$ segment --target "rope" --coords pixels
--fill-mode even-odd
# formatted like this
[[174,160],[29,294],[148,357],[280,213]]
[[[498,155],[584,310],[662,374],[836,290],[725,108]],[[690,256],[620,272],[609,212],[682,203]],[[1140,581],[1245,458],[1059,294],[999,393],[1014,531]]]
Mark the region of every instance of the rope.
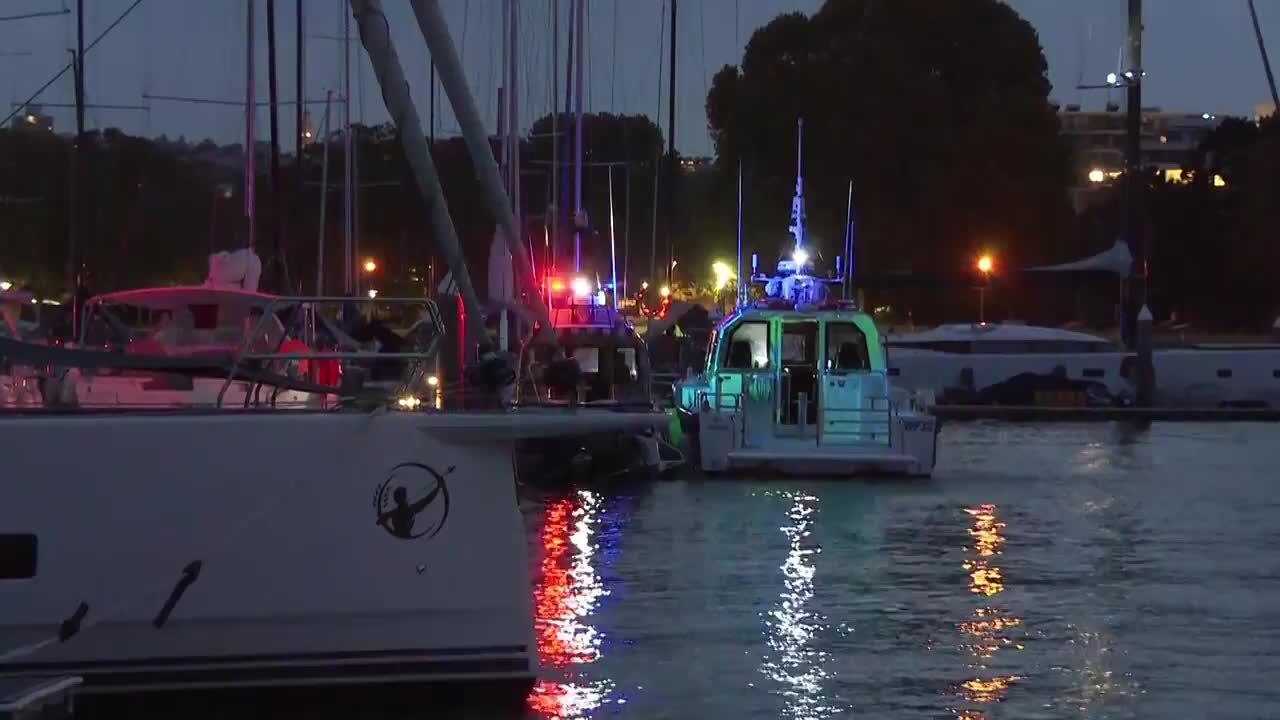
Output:
[[[0,125],[7,125],[12,118],[16,116],[39,97],[42,93],[73,68],[73,63],[68,63],[25,101],[20,105],[16,106],[4,119],[0,121]],[[143,0],[136,0],[84,49],[86,55],[136,8],[141,4]]]

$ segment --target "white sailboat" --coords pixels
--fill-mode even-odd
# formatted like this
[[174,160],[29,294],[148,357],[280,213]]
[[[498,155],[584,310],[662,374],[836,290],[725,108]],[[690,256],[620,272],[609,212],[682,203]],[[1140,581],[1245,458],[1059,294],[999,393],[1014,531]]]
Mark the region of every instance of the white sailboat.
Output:
[[[399,403],[394,390],[377,402],[344,401],[337,409],[258,407],[236,412],[216,407],[79,409],[0,414],[0,456],[7,484],[0,510],[0,681],[29,682],[60,676],[83,679],[80,701],[107,702],[114,696],[146,701],[208,694],[219,702],[247,700],[259,708],[270,697],[328,698],[350,692],[375,705],[398,688],[420,693],[433,687],[483,687],[482,700],[522,699],[534,682],[537,666],[530,578],[523,523],[517,507],[516,445],[607,432],[637,436],[666,422],[654,412],[612,413],[570,407],[511,410],[494,401],[492,410],[436,412],[429,404]],[[355,361],[368,354],[360,350],[284,352],[242,344],[223,385],[233,382],[251,361]],[[373,43],[380,73],[396,62],[388,37],[366,37],[386,30],[377,0],[352,0],[366,47]],[[459,72],[435,3],[423,2],[439,61]],[[281,303],[352,302],[349,298],[276,299],[259,317],[251,338]],[[379,359],[405,359],[423,366],[433,357],[431,349],[381,355]],[[147,365],[190,372],[188,358],[146,358]],[[309,389],[314,380],[277,373],[278,387]],[[503,396],[503,389],[484,386],[467,391]],[[66,359],[91,353],[83,348],[61,351]],[[90,358],[102,362],[117,353],[104,349]]]

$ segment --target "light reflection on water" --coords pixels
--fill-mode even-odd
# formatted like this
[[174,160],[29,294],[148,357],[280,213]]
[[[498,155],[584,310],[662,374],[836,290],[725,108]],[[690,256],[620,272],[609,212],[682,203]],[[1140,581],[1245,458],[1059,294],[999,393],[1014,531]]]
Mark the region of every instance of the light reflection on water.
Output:
[[544,515],[542,533],[542,559],[538,581],[534,589],[536,642],[545,676],[548,667],[559,679],[541,679],[529,696],[529,706],[543,717],[562,719],[585,717],[610,700],[614,684],[609,678],[590,679],[580,667],[593,663],[601,657],[602,633],[591,623],[600,599],[609,594],[594,565],[597,553],[596,535],[602,499],[598,493],[582,490],[571,496],[547,501]]
[[[989,663],[1003,649],[1023,650],[1023,645],[1015,643],[1004,631],[1022,626],[1022,621],[998,606],[996,597],[1005,591],[1004,577],[998,562],[1004,548],[1006,523],[999,518],[997,505],[987,503],[963,508],[969,519],[968,534],[973,544],[966,548],[966,559],[961,565],[969,574],[968,592],[983,596],[984,604],[974,609],[970,619],[958,623],[957,627],[966,638],[963,646],[975,660],[967,666],[978,675],[963,681],[955,689],[955,694],[969,703],[981,705],[1003,701],[1010,686],[1022,678],[1013,674],[997,674],[990,672]],[[953,712],[971,720],[985,720],[986,716],[982,709],[970,708],[953,708]]]
[[[530,702],[540,717],[764,719],[846,717],[897,718],[1036,718],[1275,717],[1280,700],[1280,543],[1280,484],[1271,480],[1280,459],[1273,426],[1159,426],[1149,434],[1118,434],[1107,426],[1053,427],[959,424],[946,427],[938,447],[942,465],[930,482],[688,478],[594,495],[559,494],[529,506],[543,680]],[[624,523],[615,518],[620,502],[630,509]]]
[[817,634],[827,628],[826,618],[812,608],[817,557],[822,550],[813,540],[812,529],[818,513],[819,497],[803,492],[782,493],[791,503],[787,513],[788,524],[778,528],[788,540],[788,552],[781,567],[784,588],[771,610],[764,614],[767,651],[762,658],[760,672],[779,686],[776,692],[784,698],[784,715],[802,720],[814,720],[834,715],[836,710],[824,696],[823,683],[831,677],[825,666],[829,654],[814,647]]

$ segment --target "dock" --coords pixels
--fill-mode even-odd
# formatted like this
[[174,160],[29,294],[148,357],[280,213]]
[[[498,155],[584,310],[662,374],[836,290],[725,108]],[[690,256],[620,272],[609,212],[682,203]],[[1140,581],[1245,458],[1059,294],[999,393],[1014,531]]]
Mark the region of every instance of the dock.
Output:
[[935,405],[929,410],[935,417],[945,421],[995,420],[1009,422],[1098,422],[1115,421],[1148,422],[1280,422],[1280,408],[1192,408],[1150,407],[1093,407],[1075,406],[1069,407],[982,405]]

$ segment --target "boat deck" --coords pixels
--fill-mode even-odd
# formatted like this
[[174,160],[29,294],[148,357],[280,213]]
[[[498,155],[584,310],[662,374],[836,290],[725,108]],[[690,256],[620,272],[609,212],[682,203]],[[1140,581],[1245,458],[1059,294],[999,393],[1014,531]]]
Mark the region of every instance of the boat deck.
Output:
[[833,475],[916,474],[918,463],[915,457],[896,451],[884,443],[838,444],[817,445],[812,438],[776,438],[771,440],[769,447],[739,448],[728,452],[728,461],[731,468],[736,470],[771,469],[783,474],[806,475]]
[[1111,421],[1156,422],[1280,422],[1280,408],[1235,408],[1225,407],[1203,408],[1139,407],[1061,407],[1039,406],[961,405],[937,405],[930,409],[931,413],[941,420],[959,421],[992,420],[1011,422],[1106,422]]

